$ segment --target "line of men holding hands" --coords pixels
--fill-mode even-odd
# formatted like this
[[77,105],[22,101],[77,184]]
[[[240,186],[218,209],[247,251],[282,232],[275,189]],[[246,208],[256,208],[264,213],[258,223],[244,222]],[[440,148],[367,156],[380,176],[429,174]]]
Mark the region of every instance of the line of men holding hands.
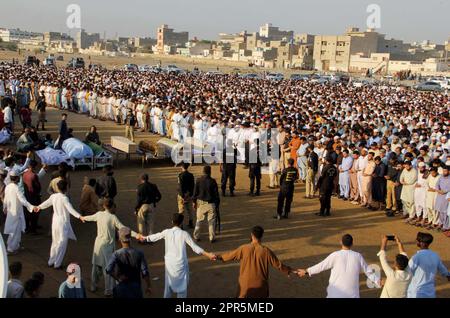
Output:
[[[92,260],[91,291],[96,292],[100,275],[105,277],[105,296],[126,297],[142,297],[140,281],[142,275],[147,283],[147,290],[150,291],[150,281],[148,275],[148,269],[143,253],[130,247],[130,236],[142,242],[154,242],[165,239],[165,286],[164,297],[170,297],[175,293],[179,297],[187,297],[187,288],[189,280],[189,268],[186,251],[186,244],[190,246],[195,253],[213,260],[232,261],[241,261],[238,293],[238,297],[269,297],[269,267],[271,266],[287,274],[295,274],[301,277],[314,275],[331,268],[331,275],[327,291],[328,297],[359,297],[359,273],[364,272],[372,282],[379,284],[379,279],[371,268],[367,266],[362,255],[351,250],[354,238],[347,234],[342,239],[342,250],[333,253],[320,263],[307,269],[294,270],[282,263],[271,250],[261,244],[264,231],[261,227],[253,227],[251,235],[251,242],[223,255],[216,255],[206,251],[197,245],[188,233],[182,229],[184,217],[184,213],[175,213],[172,218],[173,228],[145,236],[134,232],[123,226],[113,212],[114,202],[107,198],[103,200],[103,210],[89,216],[82,216],[73,208],[67,195],[67,180],[60,180],[57,184],[58,192],[53,194],[44,202],[35,206],[28,202],[19,188],[20,174],[13,169],[9,173],[10,182],[5,189],[4,209],[7,213],[5,233],[9,235],[7,244],[9,254],[16,254],[20,249],[20,237],[25,228],[24,206],[29,212],[38,212],[53,205],[52,230],[52,241],[48,266],[61,269],[69,238],[76,239],[70,223],[70,214],[83,222],[97,222],[97,231]],[[428,249],[434,238],[429,233],[418,233],[417,244],[421,250],[408,261],[400,241],[396,238],[401,253],[397,255],[394,270],[388,267],[385,254],[386,238],[383,239],[380,255],[381,265],[388,276],[381,297],[435,297],[434,277],[438,271],[450,280],[450,275],[437,254]],[[204,199],[196,201],[197,215],[199,210],[210,220],[207,215],[214,207],[214,198],[218,193],[217,183],[211,177],[210,166],[205,166],[204,175],[194,191]],[[123,249],[115,251],[115,235],[117,229]],[[114,285],[114,279],[119,283]],[[205,208],[199,209],[203,204]]]

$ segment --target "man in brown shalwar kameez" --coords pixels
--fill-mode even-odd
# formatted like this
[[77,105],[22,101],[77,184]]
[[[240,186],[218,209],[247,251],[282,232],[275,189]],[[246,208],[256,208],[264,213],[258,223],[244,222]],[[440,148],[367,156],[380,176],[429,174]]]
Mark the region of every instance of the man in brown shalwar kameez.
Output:
[[227,262],[227,261],[236,260],[240,261],[240,272],[238,289],[237,298],[265,298],[269,297],[269,265],[279,270],[288,275],[292,272],[291,268],[283,264],[270,249],[261,244],[261,240],[264,232],[263,228],[259,226],[255,226],[252,230],[251,237],[251,243],[240,246],[236,250],[217,256],[217,259]]

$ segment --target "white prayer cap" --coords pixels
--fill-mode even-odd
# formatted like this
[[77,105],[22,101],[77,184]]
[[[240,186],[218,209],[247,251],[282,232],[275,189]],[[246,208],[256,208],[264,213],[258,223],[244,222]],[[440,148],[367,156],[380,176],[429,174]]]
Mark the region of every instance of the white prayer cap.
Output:
[[420,162],[418,165],[419,168],[425,167],[427,165],[423,162]]
[[20,174],[16,169],[12,169],[9,173],[10,177],[16,177],[20,176]]

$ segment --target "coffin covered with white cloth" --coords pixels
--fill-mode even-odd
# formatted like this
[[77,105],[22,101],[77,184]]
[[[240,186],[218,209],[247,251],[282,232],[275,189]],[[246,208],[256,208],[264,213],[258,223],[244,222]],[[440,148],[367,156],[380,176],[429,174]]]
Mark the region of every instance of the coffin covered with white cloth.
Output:
[[94,155],[93,150],[87,145],[78,139],[74,138],[69,138],[64,141],[61,148],[69,157],[73,159],[77,159],[92,158]]
[[42,150],[36,151],[36,153],[40,159],[41,163],[44,164],[51,166],[54,165],[58,165],[63,162],[67,163],[68,165],[73,167],[75,166],[74,162],[65,152],[61,150],[57,150],[50,147],[46,147],[46,148]]

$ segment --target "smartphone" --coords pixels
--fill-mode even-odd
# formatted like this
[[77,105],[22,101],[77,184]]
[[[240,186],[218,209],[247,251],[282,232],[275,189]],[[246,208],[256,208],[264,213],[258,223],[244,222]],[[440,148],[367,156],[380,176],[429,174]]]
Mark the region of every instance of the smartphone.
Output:
[[393,235],[388,235],[387,238],[388,241],[395,241],[395,236]]

